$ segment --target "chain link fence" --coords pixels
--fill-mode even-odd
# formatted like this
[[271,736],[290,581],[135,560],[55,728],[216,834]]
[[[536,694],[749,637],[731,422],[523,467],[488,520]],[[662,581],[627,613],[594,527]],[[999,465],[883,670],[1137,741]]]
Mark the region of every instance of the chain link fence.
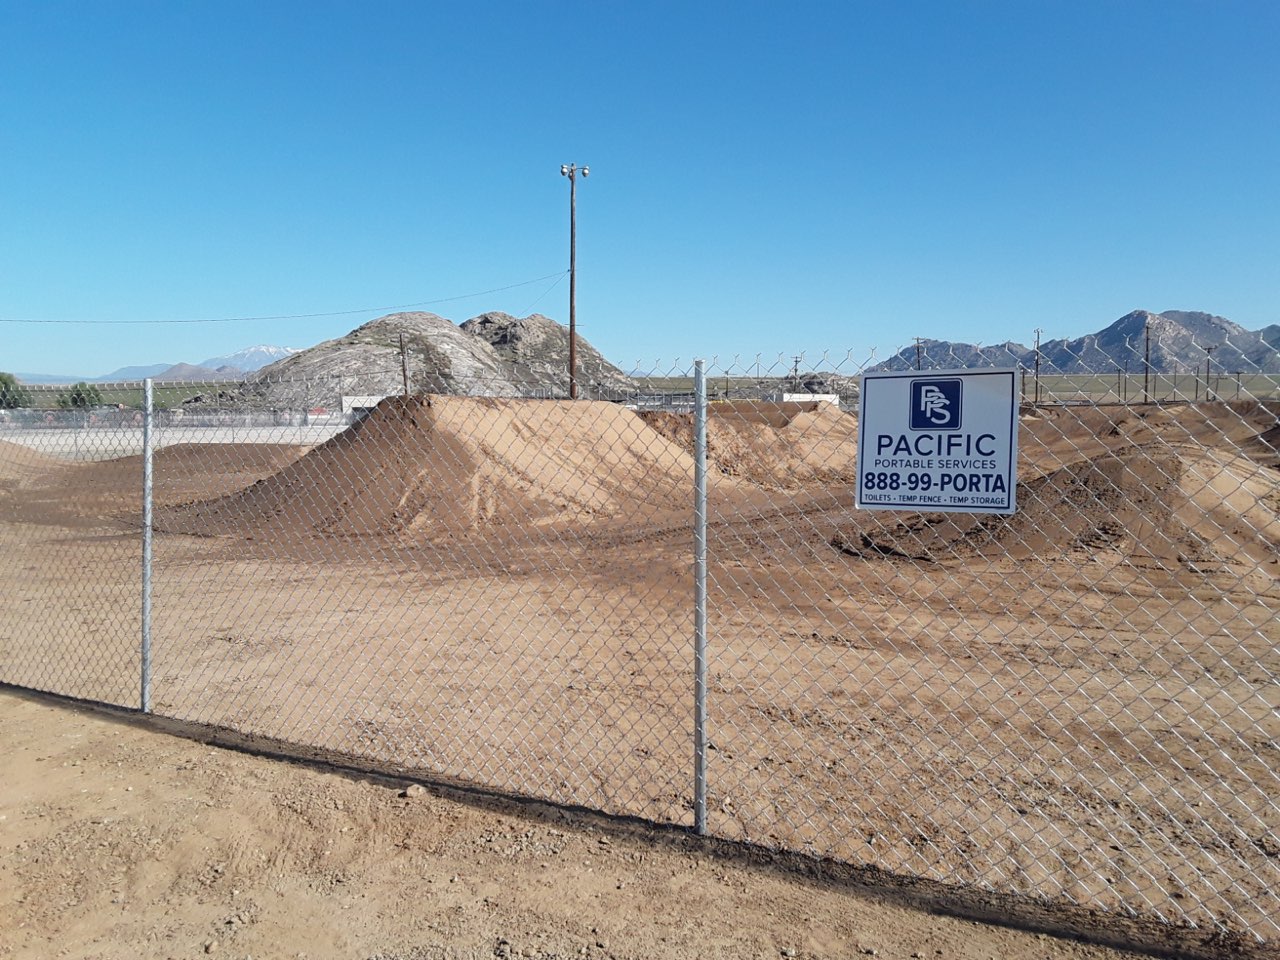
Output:
[[[102,386],[92,406],[3,410],[0,425],[0,680],[359,757],[395,769],[419,769],[536,798],[684,825],[728,838],[918,877],[1271,943],[1280,938],[1280,391],[1271,375],[1049,374],[1025,372],[1019,421],[1018,512],[1012,516],[855,511],[857,404],[865,358],[829,356],[669,365],[571,402],[551,391],[477,379],[469,395],[372,395],[350,376],[155,387],[149,409],[142,384]],[[921,370],[963,365],[921,350]]]

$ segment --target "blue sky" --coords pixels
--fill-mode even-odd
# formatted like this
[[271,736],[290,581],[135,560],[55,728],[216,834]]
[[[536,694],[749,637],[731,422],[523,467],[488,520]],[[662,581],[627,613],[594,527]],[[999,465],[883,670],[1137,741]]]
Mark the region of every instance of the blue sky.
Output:
[[[803,352],[885,356],[915,336],[988,342],[1091,333],[1133,308],[1211,310],[1252,328],[1280,321],[1280,57],[1280,5],[1272,2],[615,3],[64,2],[0,0],[0,320],[159,320],[315,314],[451,298],[553,275],[567,268],[568,187],[560,163],[589,163],[593,175],[579,186],[578,315],[582,333],[619,365]],[[207,324],[0,324],[0,369],[93,375],[133,363],[195,361],[257,343],[310,346],[380,314],[376,309],[334,317]],[[491,309],[567,318],[568,282],[552,279],[424,308],[458,321]]]

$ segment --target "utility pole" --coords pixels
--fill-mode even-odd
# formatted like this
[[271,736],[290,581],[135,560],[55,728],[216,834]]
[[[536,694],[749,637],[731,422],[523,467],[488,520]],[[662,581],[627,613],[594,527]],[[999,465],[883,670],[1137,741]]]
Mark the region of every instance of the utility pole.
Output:
[[1144,321],[1144,378],[1143,401],[1145,404],[1150,402],[1150,342],[1149,321]]
[[1205,400],[1209,403],[1213,398],[1211,391],[1211,355],[1216,346],[1205,346],[1206,358]]
[[799,367],[802,356],[794,356],[793,361],[792,386],[792,393],[799,393]]
[[399,336],[400,355],[402,368],[403,397],[408,399],[409,393],[409,388],[407,368],[407,362],[405,342],[403,332]]
[[1042,328],[1035,328],[1035,335],[1034,384],[1034,404],[1038,407],[1041,398],[1040,383],[1041,351],[1041,342]]
[[579,172],[584,179],[589,175],[589,166],[578,167],[572,164],[561,164],[560,173],[570,180],[570,307],[569,338],[569,375],[570,399],[578,399],[578,393],[576,371],[577,348],[576,339],[576,177]]
[[918,337],[914,337],[915,344],[916,362],[914,367],[918,370],[922,369],[922,345],[924,338]]

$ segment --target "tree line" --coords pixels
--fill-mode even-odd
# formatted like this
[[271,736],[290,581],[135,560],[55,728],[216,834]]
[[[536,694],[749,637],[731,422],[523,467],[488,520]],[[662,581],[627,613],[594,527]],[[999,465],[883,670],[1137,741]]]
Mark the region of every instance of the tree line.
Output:
[[[57,406],[62,409],[87,409],[103,404],[102,394],[97,387],[82,380],[57,394],[56,401]],[[24,389],[13,374],[0,371],[0,409],[14,409],[33,406],[30,392]]]

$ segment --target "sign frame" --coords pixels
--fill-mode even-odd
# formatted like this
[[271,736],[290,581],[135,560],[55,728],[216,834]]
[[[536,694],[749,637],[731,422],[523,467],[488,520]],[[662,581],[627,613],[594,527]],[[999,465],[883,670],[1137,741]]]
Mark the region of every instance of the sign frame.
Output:
[[860,392],[855,505],[857,509],[1014,515],[1017,510],[1017,449],[1019,402],[1019,371],[1013,368],[873,371],[863,374]]

